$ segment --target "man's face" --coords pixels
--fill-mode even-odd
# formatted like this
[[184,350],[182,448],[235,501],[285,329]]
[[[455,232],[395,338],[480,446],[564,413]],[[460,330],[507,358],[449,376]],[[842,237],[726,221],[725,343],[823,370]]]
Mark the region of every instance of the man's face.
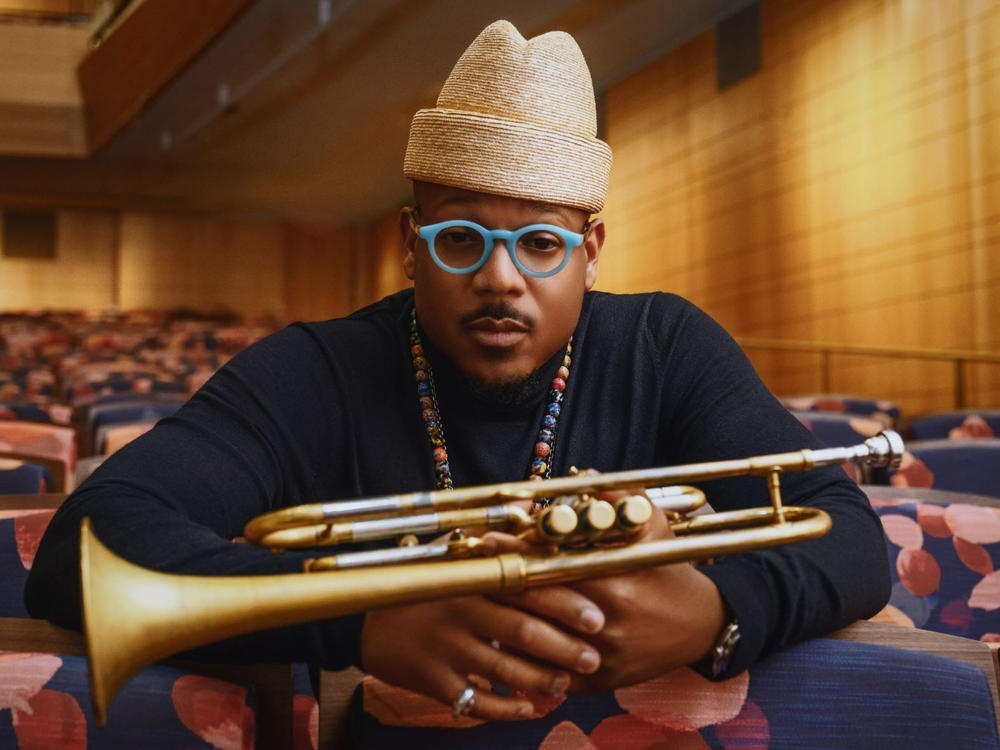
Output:
[[[435,265],[426,243],[415,234],[405,209],[399,220],[405,248],[404,270],[414,282],[416,311],[421,325],[434,344],[468,377],[492,383],[510,382],[531,373],[566,344],[576,325],[584,292],[595,284],[598,257],[604,238],[604,224],[596,219],[581,245],[573,250],[565,268],[553,276],[542,278],[525,277],[515,266],[501,241],[483,266],[473,273],[452,274]],[[427,183],[415,183],[416,222],[424,226],[452,219],[469,220],[490,229],[514,230],[532,224],[551,224],[576,232],[582,232],[588,215],[582,210],[498,196]]]

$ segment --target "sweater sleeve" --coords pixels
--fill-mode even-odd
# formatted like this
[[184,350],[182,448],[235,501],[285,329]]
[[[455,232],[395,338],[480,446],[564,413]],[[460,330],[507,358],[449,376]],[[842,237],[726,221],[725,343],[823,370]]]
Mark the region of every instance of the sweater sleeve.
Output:
[[[347,467],[331,466],[332,457],[349,455],[350,422],[344,405],[347,395],[325,351],[308,328],[293,326],[256,344],[231,360],[176,414],[111,456],[57,511],[41,542],[24,593],[29,613],[80,630],[79,530],[82,519],[89,517],[98,538],[114,552],[139,565],[161,571],[202,575],[241,575],[297,572],[304,554],[280,554],[235,541],[247,519],[280,506],[308,501],[320,471],[347,471]],[[361,616],[327,620],[243,636],[199,651],[200,656],[278,660],[308,660],[334,669],[356,662]]]
[[[724,678],[738,673],[767,654],[807,638],[823,635],[882,609],[891,592],[888,562],[881,525],[865,496],[838,465],[801,472],[785,472],[780,479],[784,504],[817,507],[830,514],[833,529],[818,539],[718,559],[702,570],[711,578],[740,624],[741,638]],[[671,377],[665,379],[661,431],[666,435],[672,462],[710,461],[821,447],[821,443],[770,394],[737,344],[716,322],[690,304],[678,319],[663,328],[674,332],[657,343]],[[770,504],[764,477],[735,477],[702,483],[711,505],[717,511]]]

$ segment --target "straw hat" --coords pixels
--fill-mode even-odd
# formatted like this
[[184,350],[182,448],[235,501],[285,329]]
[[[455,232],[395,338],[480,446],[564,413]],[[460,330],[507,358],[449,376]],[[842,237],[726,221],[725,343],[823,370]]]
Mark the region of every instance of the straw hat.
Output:
[[549,32],[527,41],[510,22],[498,21],[485,28],[461,56],[443,87],[435,108],[419,110],[412,120],[403,171],[408,178],[488,193],[577,207],[594,214],[604,206],[611,161],[611,148],[596,137],[596,110],[592,82],[587,64],[575,40],[565,32]]

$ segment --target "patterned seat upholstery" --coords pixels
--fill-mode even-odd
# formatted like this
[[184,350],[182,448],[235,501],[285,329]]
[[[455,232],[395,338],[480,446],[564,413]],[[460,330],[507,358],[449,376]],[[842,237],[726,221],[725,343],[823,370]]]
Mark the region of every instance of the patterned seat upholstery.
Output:
[[991,642],[1000,642],[1000,572],[996,571],[996,561],[1000,561],[1000,499],[993,506],[981,504],[988,498],[931,490],[912,490],[866,487],[873,508],[880,517],[885,532],[892,579],[891,603],[873,619]]
[[78,748],[120,750],[127,747],[172,750],[179,748],[224,748],[244,750],[254,747],[255,717],[255,693],[251,685],[205,677],[162,664],[147,668],[131,681],[110,706],[106,728],[97,728],[90,705],[87,663],[83,656],[34,652],[0,651],[0,746],[7,748]]
[[934,655],[861,643],[815,639],[773,655],[738,677],[714,684],[688,669],[678,669],[663,677],[616,691],[563,698],[543,697],[535,701],[538,717],[524,721],[486,723],[472,719],[453,720],[448,707],[368,677],[363,680],[354,698],[352,719],[355,745],[373,749],[405,747],[526,749],[551,750],[558,748],[762,748],[779,749],[867,747],[928,748],[1000,748],[992,694],[984,674],[979,668]]
[[988,495],[1000,498],[1000,438],[968,438],[908,442],[900,468],[891,474],[890,483],[895,486],[931,488]]
[[929,440],[949,438],[991,438],[1000,435],[1000,410],[966,410],[928,415],[912,419],[909,423],[908,435],[915,440]]
[[900,411],[898,405],[891,401],[871,399],[837,394],[811,394],[801,396],[779,397],[779,401],[788,409],[794,411],[813,411],[861,416],[876,420],[891,428],[899,423]]

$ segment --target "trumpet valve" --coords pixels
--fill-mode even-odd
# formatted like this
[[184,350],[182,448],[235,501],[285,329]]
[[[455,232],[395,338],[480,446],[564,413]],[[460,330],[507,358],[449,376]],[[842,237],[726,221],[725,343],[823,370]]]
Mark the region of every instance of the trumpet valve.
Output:
[[419,544],[419,539],[415,534],[409,533],[401,536],[398,540],[397,547],[413,547]]
[[618,528],[627,532],[634,531],[649,521],[652,516],[652,504],[646,497],[639,495],[632,495],[619,499],[615,505],[615,512]]
[[564,538],[576,530],[579,522],[576,512],[570,506],[561,504],[554,504],[547,507],[538,515],[536,527],[540,536],[547,540],[554,541]]
[[576,510],[579,521],[579,528],[586,533],[597,534],[607,531],[615,525],[616,517],[615,509],[609,502],[602,500],[590,500]]

